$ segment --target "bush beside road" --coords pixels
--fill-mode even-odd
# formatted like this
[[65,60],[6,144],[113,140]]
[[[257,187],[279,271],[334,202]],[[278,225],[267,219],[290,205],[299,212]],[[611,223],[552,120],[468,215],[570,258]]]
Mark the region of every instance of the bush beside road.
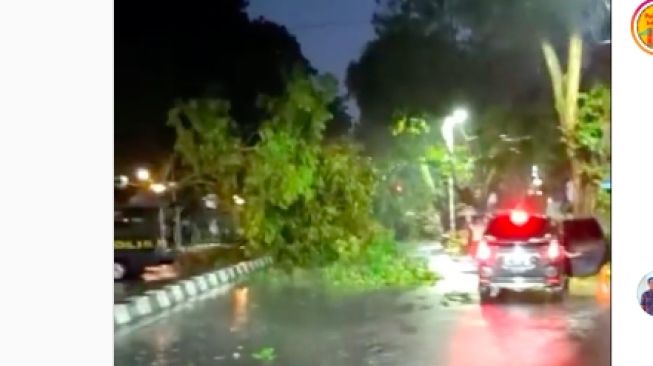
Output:
[[396,243],[392,237],[387,235],[379,235],[360,252],[345,259],[320,267],[302,268],[277,266],[255,276],[264,277],[267,283],[273,285],[281,285],[292,284],[298,287],[319,285],[329,289],[348,292],[361,292],[386,288],[410,288],[433,285],[439,278],[437,274],[430,269],[428,260],[423,256],[417,256],[412,253],[420,245]]

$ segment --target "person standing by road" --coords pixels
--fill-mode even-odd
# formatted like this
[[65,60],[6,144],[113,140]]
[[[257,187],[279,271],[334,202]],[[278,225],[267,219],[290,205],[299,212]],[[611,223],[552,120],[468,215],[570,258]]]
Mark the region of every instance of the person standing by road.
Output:
[[649,290],[646,291],[642,294],[640,304],[643,310],[650,315],[653,315],[653,277],[649,277],[647,281],[648,282]]

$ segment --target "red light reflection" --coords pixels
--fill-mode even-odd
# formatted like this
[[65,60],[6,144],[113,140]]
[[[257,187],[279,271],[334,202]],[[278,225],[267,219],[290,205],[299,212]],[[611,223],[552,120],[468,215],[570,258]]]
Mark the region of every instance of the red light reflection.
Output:
[[232,313],[230,329],[233,333],[242,329],[247,325],[249,318],[249,287],[238,287],[233,290],[231,297]]
[[564,314],[561,309],[557,310],[553,309],[537,314],[526,308],[494,306],[489,305],[471,309],[462,317],[457,327],[450,348],[447,366],[509,365],[530,366],[575,366],[579,364],[576,358],[576,348],[566,337],[561,337],[567,326]]
[[146,267],[144,272],[141,276],[141,279],[145,282],[151,282],[167,280],[174,279],[179,276],[179,272],[175,266],[171,265],[160,265],[154,266]]

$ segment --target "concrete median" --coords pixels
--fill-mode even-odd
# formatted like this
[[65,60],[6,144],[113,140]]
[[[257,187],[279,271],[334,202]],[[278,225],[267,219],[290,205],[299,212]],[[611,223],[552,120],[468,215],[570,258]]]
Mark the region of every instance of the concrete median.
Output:
[[168,285],[161,289],[149,291],[142,295],[129,297],[124,302],[114,305],[114,328],[116,329],[131,325],[150,318],[177,306],[193,300],[203,294],[226,285],[232,284],[244,278],[253,272],[262,268],[272,263],[272,259],[268,257],[238,263],[226,268],[219,269],[202,274]]

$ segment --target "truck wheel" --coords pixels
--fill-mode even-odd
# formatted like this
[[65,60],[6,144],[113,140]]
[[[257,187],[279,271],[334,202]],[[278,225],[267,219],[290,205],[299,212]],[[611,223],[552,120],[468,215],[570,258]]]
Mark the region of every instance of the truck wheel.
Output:
[[124,280],[127,276],[128,271],[127,267],[124,263],[120,262],[114,261],[114,281],[119,281]]

